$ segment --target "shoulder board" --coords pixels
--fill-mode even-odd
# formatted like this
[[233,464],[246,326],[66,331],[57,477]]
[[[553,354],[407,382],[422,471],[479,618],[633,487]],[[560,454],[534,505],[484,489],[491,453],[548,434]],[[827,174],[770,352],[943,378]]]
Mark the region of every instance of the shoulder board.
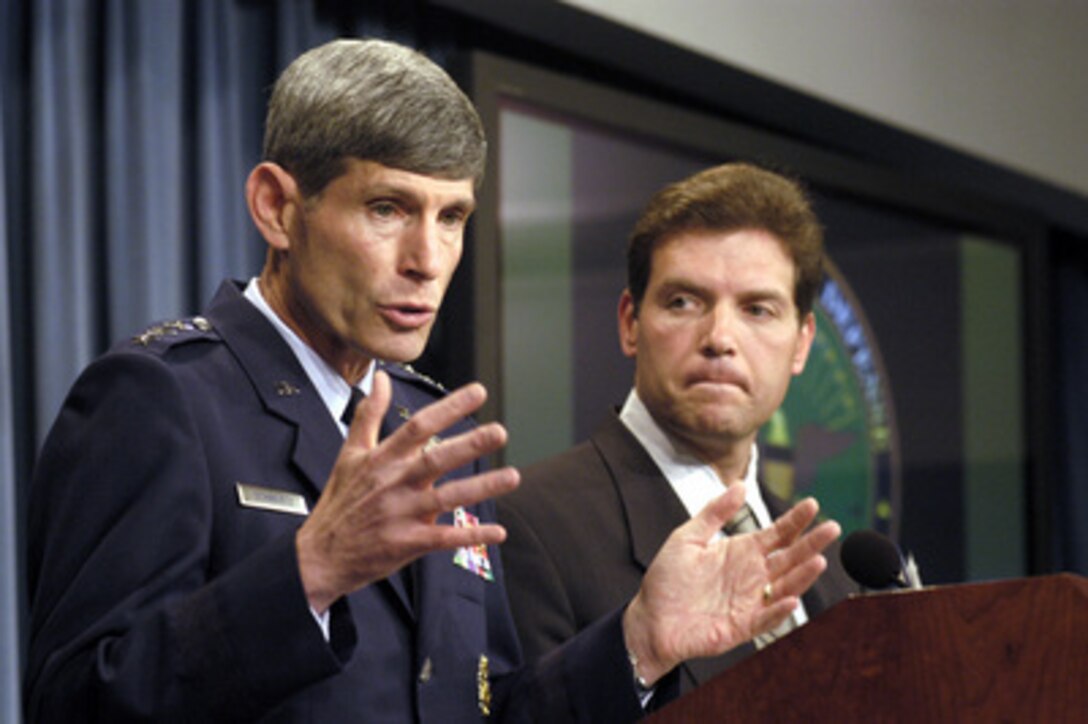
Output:
[[442,395],[448,394],[448,390],[443,385],[427,375],[415,370],[411,365],[404,363],[392,363],[383,361],[379,363],[379,368],[384,370],[391,375],[403,380],[415,383],[437,394]]
[[163,341],[170,345],[179,342],[201,339],[214,339],[219,338],[210,322],[204,317],[199,316],[189,318],[162,322],[152,325],[132,338],[133,343],[145,347]]

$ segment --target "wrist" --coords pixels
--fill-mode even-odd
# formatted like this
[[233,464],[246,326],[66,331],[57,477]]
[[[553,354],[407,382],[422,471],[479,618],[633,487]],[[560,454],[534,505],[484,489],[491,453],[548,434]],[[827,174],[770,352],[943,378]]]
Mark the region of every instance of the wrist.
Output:
[[656,654],[652,641],[652,627],[643,614],[637,594],[625,611],[623,618],[623,635],[628,658],[632,668],[636,689],[648,691],[672,668]]
[[627,653],[629,662],[631,666],[636,693],[641,698],[653,692],[653,687],[640,673],[638,656],[628,649]]
[[331,606],[334,601],[339,597],[328,583],[320,556],[313,552],[312,540],[300,529],[296,534],[295,543],[297,561],[303,592],[312,611],[317,615],[323,615]]

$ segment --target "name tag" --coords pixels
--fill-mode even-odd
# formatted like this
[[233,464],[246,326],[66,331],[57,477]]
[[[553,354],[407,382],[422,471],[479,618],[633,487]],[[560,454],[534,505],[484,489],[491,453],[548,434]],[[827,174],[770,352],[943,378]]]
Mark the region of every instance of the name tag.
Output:
[[259,486],[236,482],[236,489],[239,502],[242,506],[290,514],[306,516],[310,512],[304,496],[300,494]]

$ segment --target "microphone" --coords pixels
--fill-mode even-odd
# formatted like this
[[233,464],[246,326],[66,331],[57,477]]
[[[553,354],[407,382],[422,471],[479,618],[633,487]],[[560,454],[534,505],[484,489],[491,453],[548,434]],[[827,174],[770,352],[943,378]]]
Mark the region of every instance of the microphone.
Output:
[[840,559],[845,570],[855,581],[865,588],[873,590],[882,590],[890,587],[903,588],[917,588],[921,585],[910,561],[906,566],[897,546],[888,538],[872,530],[858,530],[850,534],[843,542],[840,553]]

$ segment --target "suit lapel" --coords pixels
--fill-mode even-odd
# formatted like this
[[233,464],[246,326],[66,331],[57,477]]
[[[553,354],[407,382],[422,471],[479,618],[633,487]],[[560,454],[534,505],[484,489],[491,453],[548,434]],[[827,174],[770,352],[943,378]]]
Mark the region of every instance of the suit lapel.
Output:
[[665,480],[662,473],[637,440],[616,416],[611,416],[594,435],[592,440],[608,469],[624,510],[625,520],[631,543],[631,554],[634,562],[644,571],[648,568],[654,557],[674,528],[687,520],[688,515],[679,499]]
[[221,286],[208,310],[209,318],[249,378],[266,409],[295,428],[296,436],[291,458],[296,468],[318,494],[323,489],[342,444],[342,438],[326,407],[290,348],[273,326],[242,294],[237,282],[227,281]]

